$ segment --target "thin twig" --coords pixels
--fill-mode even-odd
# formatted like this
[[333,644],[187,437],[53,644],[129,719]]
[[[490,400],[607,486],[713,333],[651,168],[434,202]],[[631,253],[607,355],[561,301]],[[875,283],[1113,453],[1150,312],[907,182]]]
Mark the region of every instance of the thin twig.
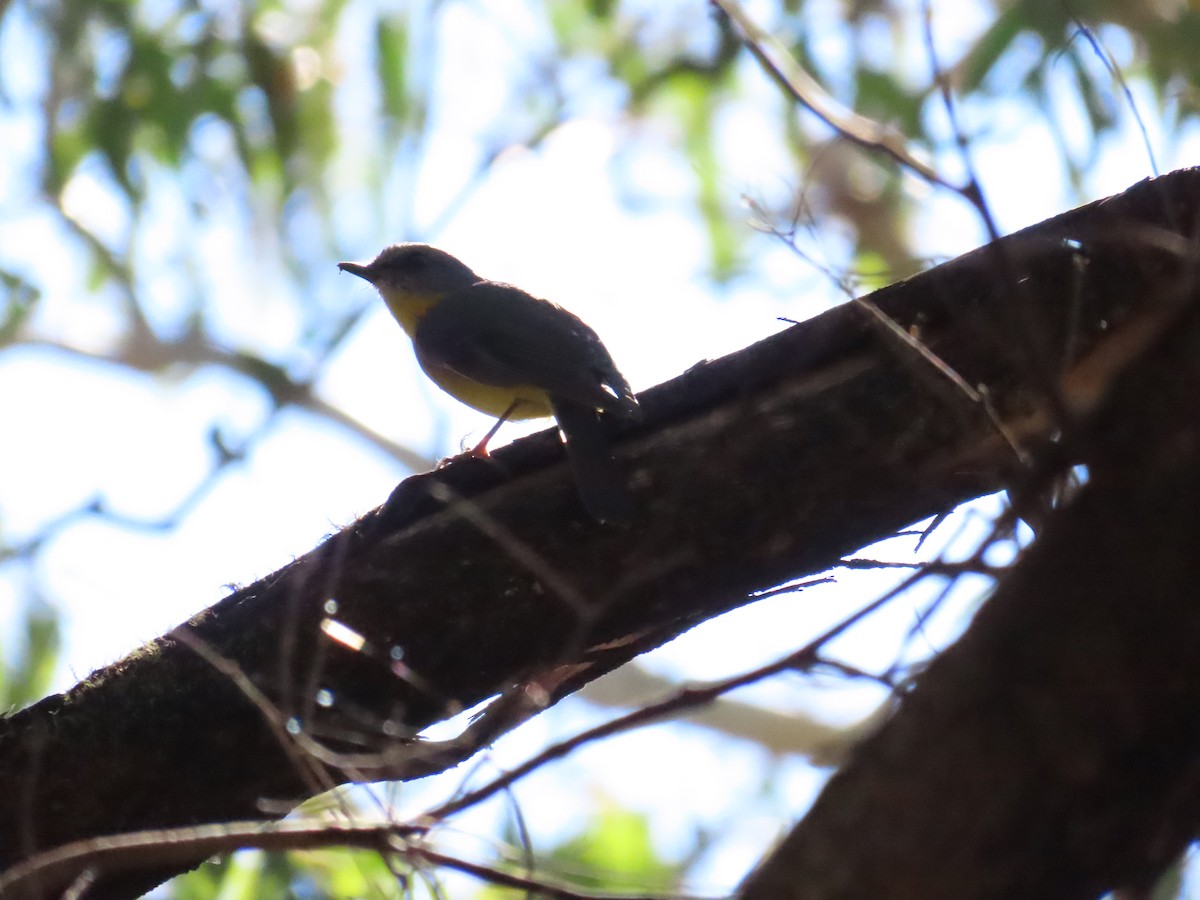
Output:
[[889,156],[930,183],[961,192],[961,188],[949,183],[931,166],[918,158],[914,151],[910,150],[902,133],[845,108],[833,98],[826,91],[775,38],[758,26],[735,0],[711,0],[715,5],[736,24],[743,36],[743,43],[778,84],[794,99],[845,138],[867,149],[879,151]]
[[663,701],[651,704],[551,745],[519,766],[504,773],[479,788],[427,812],[423,818],[428,821],[436,822],[483,801],[549,762],[567,755],[585,744],[640,727],[685,710],[704,705],[729,692],[787,671],[809,668],[817,662],[817,653],[827,643],[907,589],[925,574],[917,572],[886,593],[824,632],[804,647],[760,668],[726,679],[699,686],[685,687]]

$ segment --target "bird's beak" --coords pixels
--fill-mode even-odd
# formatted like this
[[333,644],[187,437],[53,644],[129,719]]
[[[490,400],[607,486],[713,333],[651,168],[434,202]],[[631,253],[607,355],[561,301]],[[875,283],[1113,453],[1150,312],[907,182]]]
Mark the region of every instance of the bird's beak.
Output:
[[368,281],[373,283],[372,271],[368,265],[352,262],[339,262],[338,267],[341,271],[351,273]]

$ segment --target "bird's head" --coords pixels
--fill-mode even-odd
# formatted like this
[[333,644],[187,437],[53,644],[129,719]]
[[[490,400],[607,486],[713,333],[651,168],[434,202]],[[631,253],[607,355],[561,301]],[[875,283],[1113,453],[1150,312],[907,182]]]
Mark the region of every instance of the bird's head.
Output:
[[388,246],[370,263],[341,262],[338,269],[361,277],[386,294],[394,292],[425,296],[440,295],[475,284],[481,280],[471,269],[455,257],[430,245],[418,243],[407,243]]

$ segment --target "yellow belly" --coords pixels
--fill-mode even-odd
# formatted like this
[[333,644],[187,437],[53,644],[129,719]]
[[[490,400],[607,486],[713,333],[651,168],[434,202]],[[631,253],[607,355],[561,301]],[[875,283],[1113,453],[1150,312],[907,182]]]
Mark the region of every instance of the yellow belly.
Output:
[[422,365],[423,370],[438,386],[461,402],[481,412],[498,418],[506,412],[515,401],[521,402],[507,417],[512,420],[517,420],[548,417],[553,414],[548,397],[544,390],[533,386],[519,386],[499,387],[488,385],[469,379],[450,369]]

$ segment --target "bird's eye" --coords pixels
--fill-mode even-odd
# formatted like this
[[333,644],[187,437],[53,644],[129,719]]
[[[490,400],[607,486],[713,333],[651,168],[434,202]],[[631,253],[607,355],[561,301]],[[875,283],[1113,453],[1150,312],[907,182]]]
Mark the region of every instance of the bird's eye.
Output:
[[428,260],[425,254],[416,253],[414,254],[408,254],[398,260],[399,268],[407,272],[415,273],[421,271],[426,268],[428,264]]

